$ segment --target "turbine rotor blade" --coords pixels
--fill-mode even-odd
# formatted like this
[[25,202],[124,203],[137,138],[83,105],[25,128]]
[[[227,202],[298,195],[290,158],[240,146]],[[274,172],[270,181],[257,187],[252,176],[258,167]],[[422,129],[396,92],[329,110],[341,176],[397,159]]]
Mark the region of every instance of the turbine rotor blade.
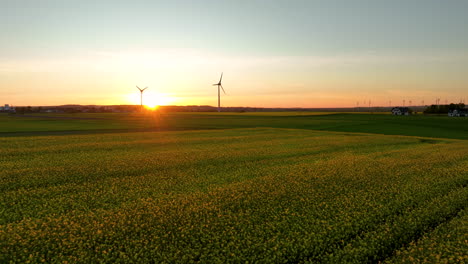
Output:
[[220,85],[220,86],[223,91],[225,95],[226,93],[222,85]]
[[219,83],[220,85],[223,77],[223,74],[222,72]]

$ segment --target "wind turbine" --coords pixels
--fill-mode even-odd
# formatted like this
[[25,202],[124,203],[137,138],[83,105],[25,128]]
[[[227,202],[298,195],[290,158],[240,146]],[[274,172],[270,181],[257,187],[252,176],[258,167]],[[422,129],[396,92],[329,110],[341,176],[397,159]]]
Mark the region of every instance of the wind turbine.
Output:
[[217,86],[218,88],[218,112],[222,111],[221,110],[220,105],[220,87],[223,91],[225,95],[226,94],[224,88],[223,90],[222,81],[223,74],[222,72],[219,82],[217,84],[213,84],[213,86]]
[[143,93],[148,87],[146,87],[142,89],[137,86],[136,86],[139,90],[141,94],[141,106],[143,109],[143,103],[142,99]]

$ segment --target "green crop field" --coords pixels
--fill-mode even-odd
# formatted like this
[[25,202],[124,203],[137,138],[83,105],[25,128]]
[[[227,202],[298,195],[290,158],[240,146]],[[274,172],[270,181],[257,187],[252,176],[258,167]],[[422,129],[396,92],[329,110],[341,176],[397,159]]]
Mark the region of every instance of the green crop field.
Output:
[[161,113],[157,114],[56,114],[24,116],[0,116],[0,263],[346,263],[415,263],[466,263],[468,259],[468,119],[437,116],[421,116],[398,117],[380,114],[236,113]]
[[263,127],[301,129],[346,132],[355,132],[397,135],[419,136],[439,138],[468,139],[468,120],[464,118],[450,118],[446,116],[426,116],[422,115],[408,116],[394,116],[387,114],[350,113],[324,113],[302,112],[279,112],[277,113],[157,113],[141,115],[128,113],[84,114],[33,114],[24,116],[20,115],[0,115],[0,136],[39,135],[80,134],[111,132],[186,130],[247,128]]

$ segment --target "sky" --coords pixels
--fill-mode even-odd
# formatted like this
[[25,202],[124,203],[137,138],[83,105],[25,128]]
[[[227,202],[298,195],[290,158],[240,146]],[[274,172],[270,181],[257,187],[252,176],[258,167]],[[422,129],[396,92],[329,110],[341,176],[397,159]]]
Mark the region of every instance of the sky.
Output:
[[418,105],[435,103],[436,98],[449,102],[468,101],[468,0],[290,0],[184,1],[134,0],[130,1],[106,0],[0,0],[0,104],[27,106],[74,104],[138,104],[140,99],[136,86],[149,87],[144,96],[144,104],[197,105],[217,105],[217,89],[214,85],[224,71],[223,84],[226,91],[221,100],[222,106],[280,107],[349,107],[369,105],[383,106],[409,104]]

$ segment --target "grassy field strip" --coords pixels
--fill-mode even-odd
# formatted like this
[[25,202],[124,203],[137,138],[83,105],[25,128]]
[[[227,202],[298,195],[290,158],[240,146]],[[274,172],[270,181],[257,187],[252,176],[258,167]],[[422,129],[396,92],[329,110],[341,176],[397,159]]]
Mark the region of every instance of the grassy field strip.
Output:
[[[309,113],[302,115],[295,112],[286,112],[282,113],[201,113],[123,114],[60,114],[58,119],[46,118],[24,118],[12,116],[0,115],[0,137],[45,135],[51,135],[88,134],[92,133],[96,134],[113,132],[121,133],[133,131],[171,131],[246,128],[265,127],[302,129],[347,132],[356,132],[397,135],[420,136],[438,138],[468,139],[468,123],[466,118],[450,118],[446,116],[426,116],[422,115],[398,117],[386,114],[329,113]],[[98,120],[82,120],[78,118],[101,118]],[[71,120],[63,119],[67,116],[75,119]]]
[[[374,135],[351,135],[303,130],[261,129],[92,135],[61,137],[39,137],[32,141],[25,138],[2,138],[1,173],[0,262],[55,261],[87,262],[94,260],[105,262],[125,261],[170,263],[197,261],[209,263],[249,260],[267,262],[340,261],[347,260],[354,262],[383,260],[420,237],[431,236],[427,232],[456,215],[467,203],[467,143],[462,140],[431,140],[409,137],[394,137]],[[30,151],[16,152],[23,144],[30,145]]]

